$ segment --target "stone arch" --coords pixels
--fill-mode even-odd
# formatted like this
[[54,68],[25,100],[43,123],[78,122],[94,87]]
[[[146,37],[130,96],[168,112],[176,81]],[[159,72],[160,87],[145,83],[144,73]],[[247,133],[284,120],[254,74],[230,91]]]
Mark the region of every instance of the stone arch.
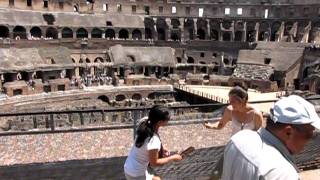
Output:
[[270,35],[269,34],[269,30],[270,28],[269,23],[265,22],[261,22],[259,28],[258,40],[260,41],[264,41],[268,40]]
[[277,33],[279,30],[281,26],[281,23],[279,22],[275,22],[272,24],[271,31],[271,41],[276,41],[278,37],[277,38]]
[[73,33],[72,29],[71,29],[67,27],[66,27],[62,29],[62,38],[73,38]]
[[161,18],[158,18],[156,22],[156,26],[158,35],[158,40],[166,40],[167,36],[166,35],[166,31],[168,27],[167,23],[166,23],[165,19]]
[[256,31],[255,30],[251,30],[247,32],[247,42],[254,42],[255,40]]
[[256,40],[256,36],[255,25],[256,23],[251,21],[250,23],[250,20],[247,24],[247,28],[246,41],[249,42],[254,42]]
[[219,32],[217,30],[211,29],[211,40],[218,41],[219,39]]
[[180,57],[176,57],[177,63],[182,63],[182,58]]
[[200,40],[205,40],[206,38],[207,30],[206,32],[207,26],[207,21],[203,19],[198,19],[197,22],[197,35]]
[[58,39],[58,33],[57,29],[53,28],[54,27],[49,27],[46,31],[46,36],[47,38]]
[[0,26],[0,38],[5,38],[9,37],[9,28],[5,26]]
[[206,38],[206,31],[205,30],[201,28],[202,29],[198,29],[197,31],[197,35],[200,40],[205,40]]
[[170,38],[174,41],[179,41],[181,39],[180,34],[179,32],[171,32],[171,37]]
[[153,39],[153,33],[151,29],[149,28],[145,28],[145,39]]
[[145,28],[146,27],[153,27],[155,24],[154,20],[151,18],[148,17],[144,19]]
[[166,40],[166,36],[165,29],[161,28],[159,28],[157,29],[158,35],[158,40]]
[[30,30],[30,33],[32,37],[41,38],[42,34],[42,31],[39,27],[35,26],[36,27],[32,27]]
[[140,30],[138,29],[136,29],[132,31],[132,39],[136,39],[141,40],[142,38],[142,34]]
[[102,38],[102,35],[103,31],[101,29],[97,28],[93,28],[91,32],[91,37],[94,38]]
[[26,30],[24,27],[20,26],[16,26],[13,30],[13,36],[14,38],[19,37],[21,38],[19,39],[27,39]]
[[178,29],[180,26],[180,21],[177,19],[173,18],[172,20],[171,18],[171,24],[174,29]]
[[151,92],[148,96],[147,95],[148,99],[154,100],[156,97],[156,93],[154,92],[152,94]]
[[142,95],[138,93],[136,93],[132,95],[131,99],[136,100],[141,100],[142,99]]
[[236,30],[235,35],[234,41],[242,41],[243,32],[241,31],[237,31]]
[[115,37],[115,31],[112,29],[107,29],[105,33],[105,37],[107,38],[114,39]]
[[207,28],[207,21],[204,19],[198,19],[197,22],[197,27],[198,29],[201,28],[205,28],[203,29]]
[[189,56],[188,55],[187,63],[192,64],[196,63],[195,62],[194,58]]
[[128,30],[125,29],[121,29],[119,32],[119,38],[122,39],[128,39],[129,38],[129,34]]
[[83,28],[79,28],[76,32],[76,38],[88,38],[88,31],[87,30]]
[[85,59],[86,63],[91,63],[90,59],[88,58]]
[[120,94],[116,96],[115,99],[117,101],[124,101],[126,98],[126,96],[122,94]]
[[222,25],[224,29],[228,29],[227,30],[231,28],[232,24],[232,22],[228,20],[224,21],[223,21]]
[[232,40],[231,33],[229,32],[224,32],[223,37],[223,41],[231,41]]
[[294,23],[291,21],[285,23],[284,36],[288,36],[290,32],[290,31],[292,28]]
[[94,63],[104,63],[104,59],[101,57],[97,57],[96,59],[95,57]]
[[153,39],[154,30],[155,24],[154,20],[151,18],[146,18],[144,19],[145,31],[145,39]]
[[98,99],[109,104],[110,102],[109,98],[107,97],[109,96],[103,95],[102,95],[98,97]]
[[191,40],[195,39],[194,38],[194,20],[192,19],[186,19],[184,24],[185,32],[185,37],[187,37]]
[[72,62],[75,63],[76,63],[75,59],[73,58],[72,57]]

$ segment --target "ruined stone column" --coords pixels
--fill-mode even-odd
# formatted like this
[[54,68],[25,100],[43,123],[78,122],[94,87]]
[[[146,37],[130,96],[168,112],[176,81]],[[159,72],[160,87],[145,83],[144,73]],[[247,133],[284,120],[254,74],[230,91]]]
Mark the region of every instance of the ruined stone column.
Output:
[[62,39],[62,29],[60,27],[58,30],[58,39]]
[[171,40],[171,31],[173,27],[172,27],[171,23],[171,19],[170,18],[166,18],[165,20],[168,27],[166,31],[165,32],[165,37],[166,35],[165,40]]
[[[156,24],[155,24],[153,28],[153,31],[151,28],[152,32],[152,35],[154,40],[157,41],[158,39],[158,34]],[[153,21],[156,22],[157,20],[157,18],[153,18]],[[153,33],[154,32],[156,33]]]
[[231,42],[234,42],[235,36],[235,27],[234,26],[235,22],[233,21],[232,20],[231,29]]
[[242,36],[242,41],[245,42],[247,41],[247,22],[244,22],[244,30]]
[[145,74],[146,68],[147,67],[143,66],[143,70],[142,74]]
[[93,75],[95,74],[94,67],[95,66],[91,66],[90,69],[90,74]]
[[132,40],[132,32],[133,31],[129,32],[128,37],[128,39]]
[[198,19],[194,18],[194,40],[197,40],[198,39],[197,30],[197,20]]
[[276,41],[279,42],[283,39],[285,27],[285,22],[282,22],[280,27],[278,31],[277,30],[278,38],[277,37]]
[[10,39],[14,39],[14,35],[13,31],[14,27],[10,26],[9,28],[8,26],[9,32],[9,37]]
[[210,40],[211,38],[211,30],[210,23],[210,19],[206,19],[207,23],[207,35],[208,37],[206,38]]
[[76,34],[76,30],[73,30],[73,39],[76,39],[77,38]]
[[87,29],[88,33],[88,39],[91,39],[92,37],[92,29],[90,28],[91,29]]
[[179,18],[180,24],[180,36],[182,43],[185,39],[184,34],[184,18]]
[[142,35],[141,40],[145,40],[145,29],[141,30],[141,37]]
[[26,37],[27,39],[31,39],[31,32],[30,34],[31,27],[27,27],[25,28],[26,30]]
[[259,29],[260,25],[260,24],[258,21],[255,26],[255,42],[257,42],[259,37],[259,31],[260,27]]
[[76,67],[75,70],[75,74],[76,78],[80,77],[79,67]]
[[309,41],[309,37],[311,36],[309,36],[311,29],[311,21],[309,21],[308,25],[304,28],[304,32],[302,33],[304,33],[302,39],[301,38],[301,43],[308,43]]
[[116,30],[115,33],[115,39],[119,39],[119,30]]

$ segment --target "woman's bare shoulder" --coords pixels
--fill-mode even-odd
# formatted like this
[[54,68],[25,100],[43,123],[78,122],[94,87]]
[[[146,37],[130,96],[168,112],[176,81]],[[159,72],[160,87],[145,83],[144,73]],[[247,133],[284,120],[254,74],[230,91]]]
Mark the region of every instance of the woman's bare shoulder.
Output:
[[232,105],[228,105],[225,109],[225,112],[232,112],[233,110],[233,109]]

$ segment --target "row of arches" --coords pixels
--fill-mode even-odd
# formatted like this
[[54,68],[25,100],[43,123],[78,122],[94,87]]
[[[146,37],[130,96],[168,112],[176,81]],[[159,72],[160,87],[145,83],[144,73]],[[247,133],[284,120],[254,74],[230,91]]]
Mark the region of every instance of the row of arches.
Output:
[[83,64],[84,63],[89,63],[87,64],[92,63],[109,63],[112,61],[108,58],[97,57],[93,60],[88,59],[90,58],[84,58],[86,59],[81,58],[77,61],[73,58],[72,57],[72,62],[75,63]]
[[[156,93],[151,93],[149,94],[145,97],[144,97],[139,93],[135,93],[131,95],[126,94],[128,95],[122,94],[116,94],[118,95],[114,96],[114,100],[119,102],[122,101],[129,99],[131,99],[136,101],[140,101],[144,98],[148,98],[150,100],[154,100],[156,97]],[[111,102],[109,97],[105,95],[102,95],[97,98],[107,103],[110,103]]]
[[[222,23],[200,19],[196,23],[191,19],[186,19],[184,22],[184,29],[182,30],[180,26],[180,21],[176,19],[171,19],[171,27],[170,32],[167,23],[164,18],[158,18],[156,22],[149,18],[145,18],[145,39],[150,39],[165,40],[170,39],[176,41],[181,41],[182,36],[186,39],[192,40],[197,39],[201,40],[242,41],[247,41],[251,42],[256,41],[278,41],[279,39],[281,27],[282,29],[283,36],[291,36],[293,27],[297,29],[294,37],[289,40],[298,42],[301,39],[306,28],[309,24],[303,21],[299,22],[287,21],[289,22],[279,22],[281,21],[271,22],[263,21],[259,23],[259,27],[257,32],[256,26],[256,22],[247,22],[246,26],[241,22],[232,23],[230,20]],[[126,29],[121,29],[116,32],[112,27],[105,30],[98,28],[93,28],[90,33],[86,28],[79,28],[75,30],[65,26],[61,31],[61,38],[103,38],[116,39],[114,38],[127,39],[131,38],[139,40],[143,39],[143,34],[141,30],[135,28],[131,33]],[[45,37],[55,39],[59,38],[57,29],[53,27],[49,27],[45,30],[43,30],[39,27],[35,26],[30,29],[30,35],[33,37]],[[12,29],[13,39],[18,36],[22,39],[27,39],[27,31],[25,27],[21,26],[17,26]],[[311,27],[309,41],[311,41],[320,27],[320,22],[314,22]],[[3,25],[0,25],[0,37],[5,38],[10,37],[10,33],[9,28]],[[234,26],[236,30],[230,30],[230,26]],[[221,30],[221,24],[224,30]]]
[[[35,26],[30,29],[30,36],[33,37],[38,38],[43,37],[55,39],[58,39],[58,31],[56,28],[52,27],[47,28],[43,33],[43,30],[39,27]],[[103,33],[105,37],[105,38],[109,38],[112,39],[116,38],[116,31],[113,29],[108,29],[104,31],[102,29],[98,28],[93,28],[91,32],[91,38],[103,38]],[[27,39],[27,31],[25,27],[21,26],[17,26],[12,29],[13,38],[20,37],[20,39]],[[84,28],[78,28],[75,32],[75,37],[78,38],[88,38],[89,36],[89,31]],[[61,29],[61,37],[64,38],[73,38],[74,36],[74,31],[70,28],[66,27]],[[10,32],[8,27],[4,26],[0,26],[0,38],[6,38],[10,37]],[[122,39],[126,39],[130,38],[128,29],[120,29],[118,33],[119,33],[118,38]],[[142,32],[138,29],[134,29],[131,34],[132,39],[136,39],[141,40],[142,38]]]
[[[278,41],[279,35],[288,36],[292,35],[292,32],[296,31],[294,39],[290,41],[298,42],[302,37],[306,30],[305,30],[308,26],[312,27],[310,33],[311,40],[318,30],[320,29],[320,22],[314,22],[310,25],[308,21],[286,21],[288,22],[276,21],[273,22],[265,21],[258,22],[254,21],[242,22],[244,21],[218,20],[213,20],[199,19],[195,20],[190,18],[184,19],[172,19],[168,20],[161,17],[154,21],[152,18],[145,18],[145,25],[146,29],[145,31],[146,39],[151,39],[156,38],[159,40],[165,40],[170,39],[176,41],[180,41],[183,34],[184,39],[195,40],[193,39],[206,40],[239,41],[247,41],[251,42],[256,41]],[[256,31],[257,23],[259,24],[257,33]],[[283,30],[281,29],[283,25]]]

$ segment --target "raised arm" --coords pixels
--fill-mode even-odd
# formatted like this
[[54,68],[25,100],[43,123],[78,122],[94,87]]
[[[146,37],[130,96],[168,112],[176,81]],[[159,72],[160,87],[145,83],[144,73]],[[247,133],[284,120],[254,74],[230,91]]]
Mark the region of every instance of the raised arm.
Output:
[[232,120],[232,108],[233,107],[229,106],[225,108],[222,118],[217,122],[215,123],[207,123],[203,124],[208,128],[215,129],[222,129],[228,122]]

